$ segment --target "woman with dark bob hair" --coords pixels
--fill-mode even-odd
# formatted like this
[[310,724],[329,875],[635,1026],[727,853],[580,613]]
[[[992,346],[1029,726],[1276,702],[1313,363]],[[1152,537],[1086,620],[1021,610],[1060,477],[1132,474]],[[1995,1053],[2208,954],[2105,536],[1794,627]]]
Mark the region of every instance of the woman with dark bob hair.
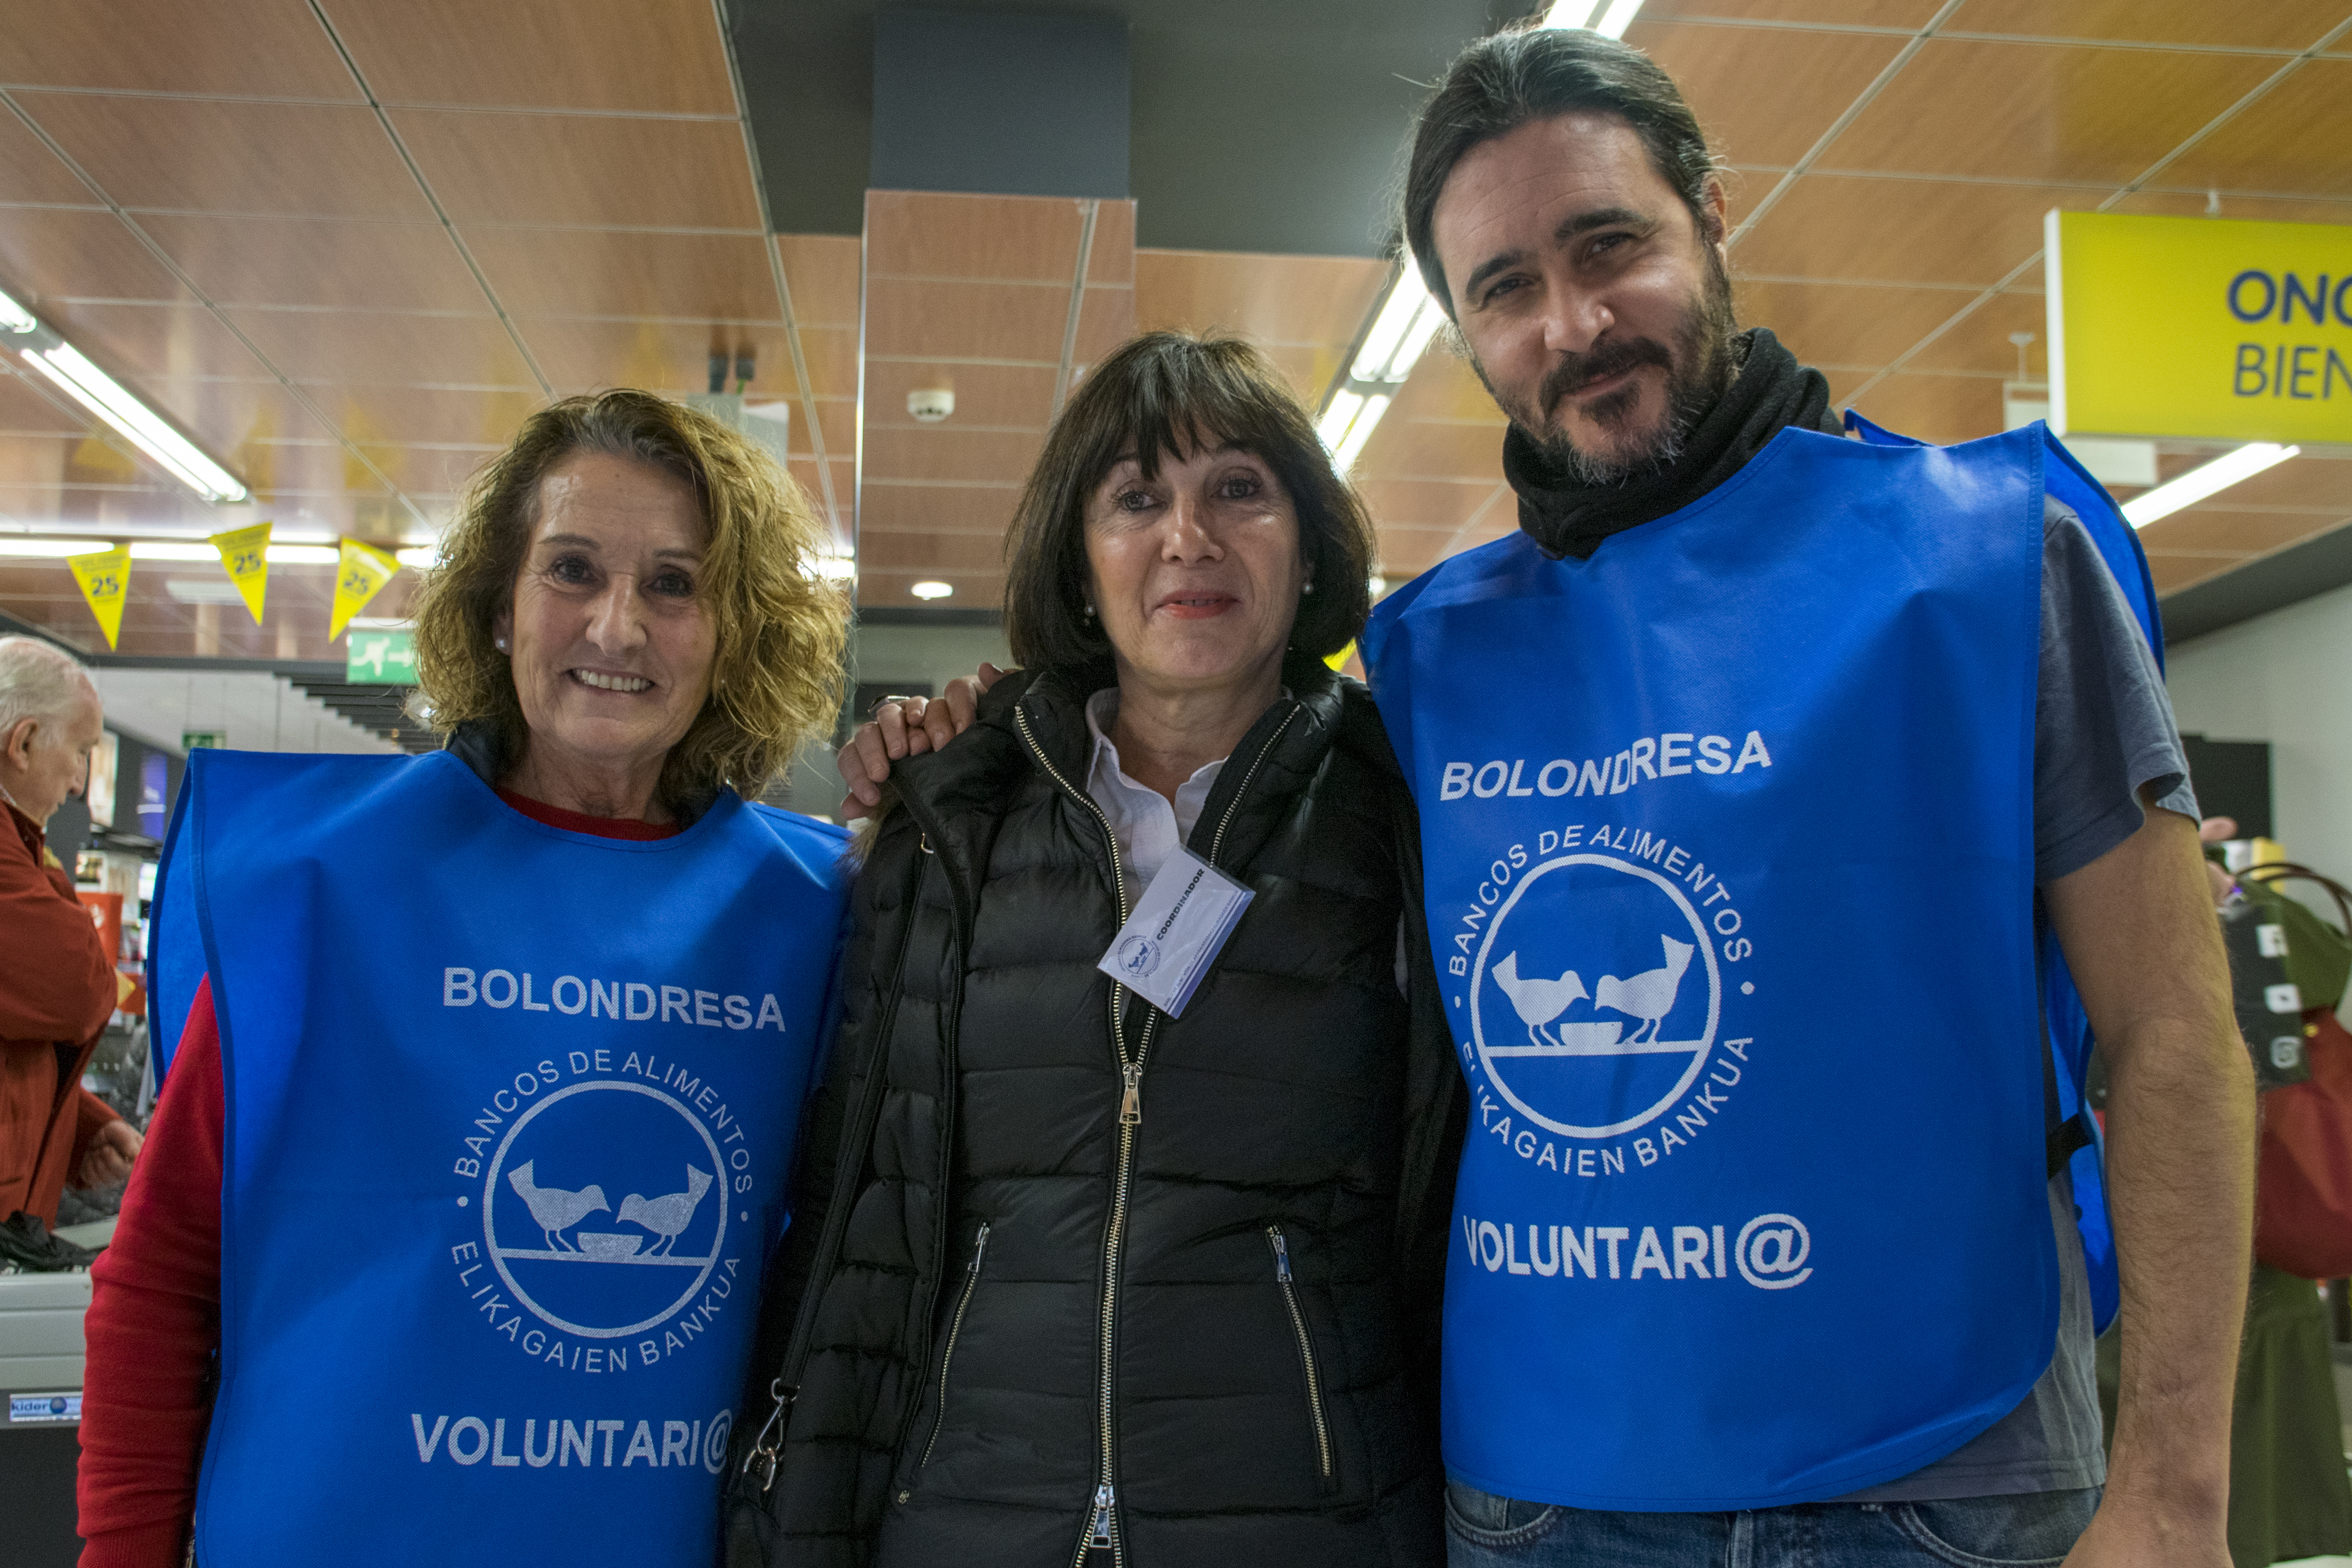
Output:
[[[1423,952],[1413,807],[1366,689],[1326,666],[1367,617],[1373,539],[1362,504],[1332,469],[1305,412],[1265,357],[1240,342],[1163,332],[1139,337],[1097,364],[1054,424],[1007,540],[1006,632],[1017,661],[951,744],[898,763],[857,884],[841,1036],[802,1143],[796,1219],[771,1274],[727,1520],[730,1564],[992,1568],[1433,1564],[1443,1561],[1434,1345],[1460,1092]],[[1253,896],[1222,945],[1162,908],[1231,879]],[[1187,1000],[1153,979],[1196,953],[1209,964]]]
[[846,606],[817,568],[830,536],[779,465],[731,428],[660,396],[629,390],[568,398],[537,412],[465,493],[416,615],[420,710],[447,735],[446,749],[413,758],[202,752],[191,757],[158,889],[153,988],[168,1078],[89,1306],[80,1491],[86,1564],[505,1562],[706,1563],[753,1318],[749,1293],[784,1221],[793,1140],[825,1022],[845,889],[840,830],[751,803],[799,740],[835,716]]

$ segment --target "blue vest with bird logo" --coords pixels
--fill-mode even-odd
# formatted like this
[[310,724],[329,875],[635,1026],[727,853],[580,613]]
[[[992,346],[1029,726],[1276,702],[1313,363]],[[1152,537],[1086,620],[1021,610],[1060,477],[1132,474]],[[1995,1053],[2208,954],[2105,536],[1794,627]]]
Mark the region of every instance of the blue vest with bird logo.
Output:
[[[1382,603],[1365,636],[1366,668],[1420,808],[1432,947],[1473,1106],[1456,1197],[1444,1345],[1445,1460],[1458,1479],[1508,1497],[1592,1509],[1716,1511],[1829,1499],[1904,1475],[1949,1452],[2014,1407],[2050,1363],[2059,1306],[2045,1170],[2044,1011],[2070,988],[2038,984],[2032,790],[2044,492],[2074,502],[2107,550],[2121,521],[2039,426],[1949,449],[1786,429],[1731,479],[1679,512],[1614,536],[1588,561],[1548,559],[1521,533],[1449,560]],[[2087,1040],[2060,1040],[2069,1100]]]
[[446,752],[406,759],[282,756],[214,751],[193,755],[158,894],[159,1016],[183,1017],[198,978],[210,976],[226,1098],[219,1387],[198,1489],[195,1558],[209,1565],[427,1561],[708,1563],[716,1542],[717,1500],[767,1256],[784,1224],[793,1141],[825,1026],[845,889],[840,830],[722,794],[679,836],[637,843],[566,832],[521,816]]

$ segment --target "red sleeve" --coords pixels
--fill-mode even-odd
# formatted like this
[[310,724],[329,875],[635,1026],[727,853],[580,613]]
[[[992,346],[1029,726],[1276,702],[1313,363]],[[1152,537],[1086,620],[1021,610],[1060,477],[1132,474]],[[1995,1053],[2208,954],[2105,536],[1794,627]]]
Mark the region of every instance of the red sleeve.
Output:
[[28,839],[13,807],[0,805],[0,931],[5,931],[5,968],[0,968],[0,1041],[84,1043],[104,1026],[117,999],[114,964],[67,874],[40,865],[36,839]]
[[194,1505],[196,1468],[211,1412],[205,1384],[217,1345],[225,1106],[218,1031],[207,982],[200,986],[124,1198],[113,1241],[92,1268],[93,1294],[85,1321],[87,1350],[78,1493],[82,1568],[180,1568]]

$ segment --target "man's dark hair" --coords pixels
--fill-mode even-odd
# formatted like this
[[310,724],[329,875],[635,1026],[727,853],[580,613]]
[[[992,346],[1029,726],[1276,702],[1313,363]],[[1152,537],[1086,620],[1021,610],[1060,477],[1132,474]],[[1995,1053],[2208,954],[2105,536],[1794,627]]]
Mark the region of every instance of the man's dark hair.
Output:
[[1370,612],[1369,579],[1377,547],[1363,501],[1334,470],[1307,412],[1279,371],[1255,348],[1237,339],[1161,331],[1133,338],[1093,367],[1052,426],[1006,536],[1005,633],[1013,658],[1031,669],[1081,665],[1108,657],[1111,647],[1097,621],[1087,617],[1088,573],[1085,544],[1086,515],[1097,486],[1122,457],[1133,453],[1147,481],[1157,477],[1162,460],[1191,455],[1197,442],[1229,445],[1255,455],[1274,471],[1297,512],[1302,563],[1316,592],[1301,599],[1288,646],[1318,658],[1337,652],[1360,632]]
[[1434,210],[1452,170],[1475,148],[1532,122],[1580,110],[1612,114],[1625,121],[1640,138],[1656,172],[1690,208],[1702,237],[1712,238],[1706,194],[1718,169],[1695,116],[1669,76],[1640,50],[1583,28],[1548,28],[1528,25],[1480,38],[1455,58],[1416,124],[1402,198],[1402,230],[1429,291],[1452,318],[1455,309],[1433,237]]

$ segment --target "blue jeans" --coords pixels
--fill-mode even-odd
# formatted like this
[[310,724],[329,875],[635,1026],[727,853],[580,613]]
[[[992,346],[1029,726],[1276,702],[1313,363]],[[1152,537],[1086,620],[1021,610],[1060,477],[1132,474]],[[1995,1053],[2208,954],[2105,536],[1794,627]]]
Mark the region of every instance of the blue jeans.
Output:
[[2057,1567],[2089,1522],[2102,1495],[2099,1489],[1893,1503],[1818,1503],[1738,1512],[1657,1513],[1588,1510],[1503,1499],[1450,1479],[1446,1496],[1449,1568],[1923,1568],[1931,1563],[1969,1568]]

